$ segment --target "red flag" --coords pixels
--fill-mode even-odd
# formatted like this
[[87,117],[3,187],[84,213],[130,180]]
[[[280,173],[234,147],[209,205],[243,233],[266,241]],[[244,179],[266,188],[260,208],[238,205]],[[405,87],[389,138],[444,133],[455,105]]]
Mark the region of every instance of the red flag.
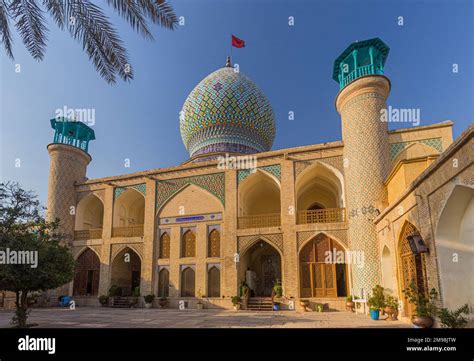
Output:
[[232,36],[232,46],[237,48],[241,48],[245,47],[245,41],[240,39],[233,35]]

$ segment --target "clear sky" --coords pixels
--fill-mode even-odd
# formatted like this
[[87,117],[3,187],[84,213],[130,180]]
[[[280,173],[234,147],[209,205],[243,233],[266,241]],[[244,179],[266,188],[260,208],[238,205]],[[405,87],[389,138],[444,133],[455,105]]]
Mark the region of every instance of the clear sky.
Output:
[[[179,133],[179,112],[188,94],[200,80],[223,65],[230,50],[230,37],[232,33],[246,41],[246,48],[233,50],[234,62],[239,63],[241,71],[254,80],[270,99],[276,115],[277,131],[273,149],[341,140],[340,119],[333,104],[339,86],[332,78],[333,60],[353,41],[379,37],[391,47],[385,70],[392,83],[388,105],[399,108],[418,108],[421,112],[421,126],[450,119],[454,121],[454,137],[458,136],[474,120],[474,32],[473,23],[474,13],[472,0],[422,1],[404,1],[192,0],[173,0],[172,4],[178,16],[184,16],[185,24],[173,32],[154,26],[155,42],[147,41],[131,30],[121,18],[111,16],[128,49],[135,76],[134,81],[110,86],[98,75],[79,44],[51,24],[46,58],[41,62],[34,61],[16,38],[14,50],[15,61],[9,60],[2,51],[0,67],[1,179],[18,181],[24,188],[34,190],[44,204],[46,200],[49,163],[46,145],[52,141],[53,133],[49,123],[57,108],[95,108],[95,141],[91,142],[89,150],[93,159],[87,170],[89,178],[121,174],[179,164],[188,158]],[[294,26],[287,25],[290,15],[296,20]],[[288,111],[295,112],[295,120],[288,120]],[[21,73],[15,73],[15,64],[21,64]],[[130,168],[125,168],[123,161],[130,158]],[[453,64],[458,64],[459,72],[453,73]],[[397,128],[396,124],[389,124],[389,129]],[[399,26],[400,15],[405,23]]]

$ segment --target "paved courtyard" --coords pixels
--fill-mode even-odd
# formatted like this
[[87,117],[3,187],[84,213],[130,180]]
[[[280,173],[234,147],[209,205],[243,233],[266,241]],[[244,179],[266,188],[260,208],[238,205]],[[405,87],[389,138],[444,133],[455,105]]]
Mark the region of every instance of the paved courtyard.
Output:
[[[227,328],[240,328],[244,327],[257,328],[356,328],[360,327],[367,328],[408,328],[412,326],[401,321],[370,320],[369,316],[344,312],[297,312],[293,311],[267,312],[254,312],[210,309],[206,310],[144,309],[123,309],[79,307],[74,310],[55,308],[49,308],[33,309],[30,314],[29,323],[37,323],[40,328],[74,328],[78,327],[89,328]],[[10,327],[10,322],[13,311],[0,311],[0,328]]]

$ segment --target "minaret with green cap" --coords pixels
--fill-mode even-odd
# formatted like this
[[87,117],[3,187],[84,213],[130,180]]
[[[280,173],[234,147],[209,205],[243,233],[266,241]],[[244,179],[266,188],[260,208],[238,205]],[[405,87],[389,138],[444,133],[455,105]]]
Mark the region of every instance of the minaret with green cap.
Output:
[[88,152],[88,143],[96,138],[93,130],[83,122],[76,121],[62,117],[58,117],[50,120],[51,126],[55,131],[53,141],[47,147],[50,157],[50,168],[48,184],[48,196],[46,217],[48,221],[52,221],[59,217],[60,221],[60,231],[66,235],[71,241],[73,238],[76,201],[75,184],[81,183],[86,180],[86,172],[87,166],[92,159]]
[[350,251],[364,252],[364,264],[352,264],[352,294],[359,296],[362,290],[369,293],[374,286],[381,283],[381,269],[376,230],[373,220],[387,204],[387,196],[385,183],[390,166],[387,122],[381,120],[381,110],[386,108],[386,100],[390,91],[390,80],[383,75],[385,62],[390,48],[378,38],[361,41],[357,41],[349,45],[334,62],[333,78],[340,86],[335,102],[342,121],[342,137],[344,145],[344,173],[346,192],[347,213],[349,226],[348,233]]

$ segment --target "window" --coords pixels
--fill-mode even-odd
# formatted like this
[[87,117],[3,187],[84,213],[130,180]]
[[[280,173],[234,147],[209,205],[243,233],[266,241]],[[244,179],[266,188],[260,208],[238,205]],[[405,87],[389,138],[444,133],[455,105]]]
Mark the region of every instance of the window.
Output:
[[184,297],[195,297],[195,272],[193,268],[189,267],[188,267],[183,270],[182,269],[181,278],[181,296]]
[[160,238],[159,253],[159,258],[170,258],[170,236],[168,232],[164,232],[161,236]]
[[209,233],[208,246],[208,257],[220,257],[220,233],[218,229],[214,229]]
[[196,239],[195,235],[191,230],[187,230],[184,234],[182,238],[182,244],[181,257],[195,257],[195,253]]

